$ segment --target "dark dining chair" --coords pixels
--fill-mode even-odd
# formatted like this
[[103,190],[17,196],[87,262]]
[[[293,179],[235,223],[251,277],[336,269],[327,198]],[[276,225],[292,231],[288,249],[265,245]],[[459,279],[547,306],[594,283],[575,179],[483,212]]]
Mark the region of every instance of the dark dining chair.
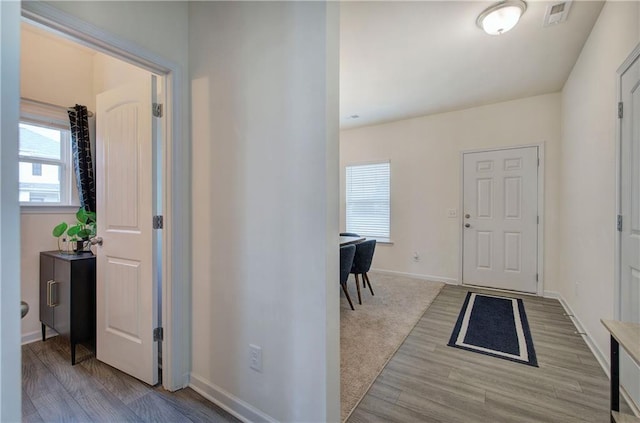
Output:
[[349,303],[352,310],[355,310],[349,295],[346,283],[348,279],[352,266],[354,258],[356,251],[355,245],[347,245],[349,246],[340,247],[340,284]]
[[343,233],[338,234],[341,236],[346,236],[359,237],[360,235],[355,233],[345,232]]
[[367,274],[371,266],[376,244],[376,239],[364,241],[354,245],[356,250],[352,266],[350,273],[355,275],[359,304],[362,304],[360,290],[359,279],[359,275],[362,275],[363,283],[363,288],[368,286],[372,295],[374,295],[370,281]]

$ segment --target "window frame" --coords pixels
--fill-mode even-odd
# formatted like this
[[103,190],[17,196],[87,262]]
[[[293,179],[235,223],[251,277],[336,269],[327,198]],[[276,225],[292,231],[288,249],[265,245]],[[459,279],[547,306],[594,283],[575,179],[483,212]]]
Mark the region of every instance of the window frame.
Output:
[[[375,161],[359,162],[346,164],[344,168],[345,182],[344,186],[345,192],[345,228],[347,232],[356,232],[360,235],[365,237],[368,239],[375,239],[380,243],[385,243],[392,244],[393,242],[391,238],[392,234],[392,201],[391,197],[392,175],[392,169],[391,160],[377,160]],[[353,230],[349,226],[348,212],[349,208],[349,203],[348,199],[349,195],[349,185],[348,168],[355,167],[376,165],[380,165],[383,164],[388,164],[388,214],[387,237],[369,234],[358,230]]]
[[53,159],[21,155],[18,148],[18,162],[25,163],[59,166],[60,172],[60,202],[42,202],[20,201],[21,210],[38,210],[48,208],[60,209],[65,208],[72,208],[77,209],[79,202],[73,169],[70,126],[66,109],[62,107],[50,106],[23,99],[21,103],[21,111],[19,123],[53,129],[61,131],[60,159]]
[[42,176],[42,166],[41,164],[36,162],[32,162],[32,166],[31,173],[32,176]]

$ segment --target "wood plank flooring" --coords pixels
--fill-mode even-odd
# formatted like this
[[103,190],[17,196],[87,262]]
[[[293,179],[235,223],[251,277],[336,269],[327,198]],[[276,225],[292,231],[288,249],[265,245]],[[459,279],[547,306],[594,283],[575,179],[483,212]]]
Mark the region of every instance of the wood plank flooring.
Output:
[[[581,337],[557,300],[535,297],[503,294],[523,299],[539,364],[539,368],[446,346],[469,288],[448,285],[441,292],[374,383],[348,420],[349,423],[373,422],[486,423],[540,423],[609,422],[609,380]],[[621,404],[623,411],[630,412],[627,404]]]
[[[524,301],[540,368],[537,368],[446,346],[468,289],[454,286],[446,286],[427,311],[380,375],[348,421],[352,423],[372,422],[495,423],[538,423],[609,422],[609,381],[571,322],[557,301],[538,297],[520,296]],[[36,342],[22,347],[23,367],[23,394],[22,415],[25,422],[238,422],[235,418],[189,388],[173,393],[159,387],[153,388],[97,360],[84,347],[79,347],[76,366],[71,367],[69,346],[56,336],[44,342]],[[630,413],[629,407],[622,403],[623,412]]]
[[239,422],[236,418],[207,400],[189,388],[172,393],[164,390],[161,386],[151,387],[97,360],[84,347],[78,346],[76,365],[71,367],[69,345],[58,336],[45,341],[22,346],[23,395],[22,412],[23,422],[212,422],[216,423]]

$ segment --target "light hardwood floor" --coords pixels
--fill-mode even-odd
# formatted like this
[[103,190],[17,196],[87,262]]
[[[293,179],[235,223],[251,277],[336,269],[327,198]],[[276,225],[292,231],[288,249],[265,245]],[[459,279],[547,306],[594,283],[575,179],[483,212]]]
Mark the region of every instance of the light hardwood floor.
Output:
[[[367,394],[348,419],[349,423],[373,422],[508,423],[536,423],[609,422],[609,380],[581,337],[557,300],[507,294],[496,294],[523,298],[537,357],[539,368],[446,346],[468,289],[456,286],[446,286],[425,313],[419,322],[376,380]],[[622,408],[630,412],[625,403]]]
[[[446,346],[468,289],[447,285],[430,307],[380,375],[348,421],[352,423],[372,422],[495,423],[537,423],[608,422],[609,381],[571,322],[558,302],[554,300],[523,296],[539,365],[537,368]],[[81,347],[78,352],[78,365],[71,367],[69,360],[69,346],[56,337],[48,340],[23,346],[23,421],[183,422],[238,422],[235,418],[188,388],[172,394],[160,388],[152,388],[98,361]],[[629,408],[623,403],[623,411],[630,413]]]
[[78,347],[76,365],[71,367],[69,345],[58,337],[22,346],[23,398],[22,408],[23,422],[213,422],[217,423],[238,422],[236,418],[205,399],[194,391],[188,388],[173,393],[166,391],[161,387],[151,387],[97,360],[83,347]]

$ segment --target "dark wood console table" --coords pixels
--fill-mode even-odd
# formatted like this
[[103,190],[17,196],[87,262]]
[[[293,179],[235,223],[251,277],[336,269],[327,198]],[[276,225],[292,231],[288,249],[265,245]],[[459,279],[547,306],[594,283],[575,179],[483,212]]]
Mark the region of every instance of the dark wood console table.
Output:
[[620,413],[620,408],[619,403],[620,399],[619,388],[619,347],[621,346],[628,354],[633,361],[640,366],[640,324],[625,322],[601,319],[602,323],[609,332],[611,337],[610,351],[611,395],[611,423],[640,423],[640,418]]
[[95,353],[96,313],[96,259],[90,252],[78,254],[67,254],[56,251],[40,252],[40,317],[42,332],[42,340],[46,341],[45,333],[47,325],[60,335],[69,339],[71,347],[71,364],[75,365],[75,351],[77,343],[86,343]]

